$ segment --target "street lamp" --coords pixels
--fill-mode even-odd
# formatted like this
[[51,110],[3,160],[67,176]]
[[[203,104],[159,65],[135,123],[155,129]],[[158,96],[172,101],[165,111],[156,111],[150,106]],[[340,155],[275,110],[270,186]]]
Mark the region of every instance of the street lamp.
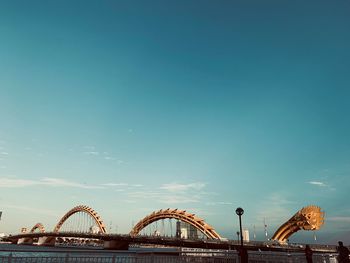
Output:
[[237,212],[235,213],[239,216],[240,232],[240,237],[241,243],[241,247],[243,247],[243,240],[242,227],[241,216],[243,215],[244,211],[241,207],[238,207],[235,212]]

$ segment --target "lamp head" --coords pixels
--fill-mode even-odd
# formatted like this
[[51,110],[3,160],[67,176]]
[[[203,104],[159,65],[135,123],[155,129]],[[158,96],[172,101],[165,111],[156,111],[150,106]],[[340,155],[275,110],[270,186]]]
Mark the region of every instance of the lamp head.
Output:
[[238,207],[235,212],[237,212],[235,213],[239,216],[243,215],[244,211],[241,207]]

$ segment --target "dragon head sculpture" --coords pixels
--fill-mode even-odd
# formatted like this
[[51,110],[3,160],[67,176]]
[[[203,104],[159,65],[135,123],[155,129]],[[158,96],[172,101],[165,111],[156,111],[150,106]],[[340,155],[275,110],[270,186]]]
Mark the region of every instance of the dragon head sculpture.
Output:
[[318,230],[323,226],[324,222],[324,212],[322,212],[320,207],[316,206],[307,206],[300,210],[295,214],[276,231],[272,238],[274,240],[276,240],[282,243],[286,242],[287,239],[294,233],[300,230]]

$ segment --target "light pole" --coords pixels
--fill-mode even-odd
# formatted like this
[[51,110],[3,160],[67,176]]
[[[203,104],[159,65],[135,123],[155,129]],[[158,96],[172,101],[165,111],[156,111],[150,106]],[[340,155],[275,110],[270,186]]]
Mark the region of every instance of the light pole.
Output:
[[235,212],[236,212],[236,213],[239,217],[240,233],[241,247],[243,247],[243,240],[242,227],[241,216],[243,215],[244,211],[241,207],[238,207]]

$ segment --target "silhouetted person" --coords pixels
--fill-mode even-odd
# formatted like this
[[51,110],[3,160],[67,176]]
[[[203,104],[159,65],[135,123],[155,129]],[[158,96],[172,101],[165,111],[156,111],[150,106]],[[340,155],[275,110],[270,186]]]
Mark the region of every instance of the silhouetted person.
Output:
[[313,257],[312,259],[313,253],[313,252],[308,244],[307,246],[306,244],[305,251],[305,255],[307,263],[312,263],[313,261]]
[[238,252],[239,250],[240,262],[241,263],[248,263],[248,254],[247,249],[241,246],[240,248],[239,246]]
[[341,241],[338,242],[339,246],[338,245],[337,250],[339,254],[337,260],[338,258],[338,263],[350,263],[349,256],[349,249],[347,247],[343,246],[343,242]]

